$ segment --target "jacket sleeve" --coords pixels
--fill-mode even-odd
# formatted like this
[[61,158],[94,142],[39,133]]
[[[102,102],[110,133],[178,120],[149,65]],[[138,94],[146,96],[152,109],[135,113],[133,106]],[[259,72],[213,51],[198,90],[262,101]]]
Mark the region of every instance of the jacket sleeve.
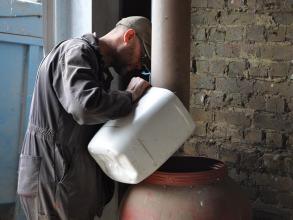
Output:
[[66,51],[64,55],[60,59],[57,65],[57,72],[53,80],[53,86],[59,100],[65,111],[72,115],[75,121],[80,124],[97,124],[106,122],[108,120],[118,118],[125,115],[131,111],[132,107],[132,100],[131,93],[124,91],[119,91],[105,92],[102,87],[99,77],[97,60],[93,51],[92,51],[84,45],[79,45]]

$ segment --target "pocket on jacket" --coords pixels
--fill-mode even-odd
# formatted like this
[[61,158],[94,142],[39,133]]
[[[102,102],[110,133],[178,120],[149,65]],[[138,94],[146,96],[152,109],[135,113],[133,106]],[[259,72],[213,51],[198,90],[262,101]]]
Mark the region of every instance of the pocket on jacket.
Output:
[[33,196],[37,195],[38,191],[39,174],[40,170],[41,161],[41,157],[37,156],[25,155],[21,154],[20,157],[19,164],[18,177],[18,181],[17,192],[19,195],[26,196]]

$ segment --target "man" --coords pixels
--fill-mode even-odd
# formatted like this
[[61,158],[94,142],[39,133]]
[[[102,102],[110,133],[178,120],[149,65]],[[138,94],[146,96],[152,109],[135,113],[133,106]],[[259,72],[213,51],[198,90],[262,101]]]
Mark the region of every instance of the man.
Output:
[[31,108],[29,122],[20,157],[19,170],[18,192],[22,206],[28,219],[33,220],[37,219],[92,220],[96,214],[100,215],[104,206],[112,197],[113,187],[113,182],[104,175],[101,170],[90,156],[87,150],[87,145],[102,123],[128,114],[131,110],[134,102],[138,100],[149,86],[148,82],[138,77],[133,77],[125,91],[109,91],[110,83],[112,77],[108,69],[111,65],[124,78],[129,78],[131,73],[141,69],[146,63],[141,61],[146,60],[150,63],[151,27],[150,21],[143,17],[128,17],[118,22],[115,28],[103,37],[98,38],[93,34],[84,35],[81,39],[71,39],[61,43],[55,47],[41,63],[38,72]]

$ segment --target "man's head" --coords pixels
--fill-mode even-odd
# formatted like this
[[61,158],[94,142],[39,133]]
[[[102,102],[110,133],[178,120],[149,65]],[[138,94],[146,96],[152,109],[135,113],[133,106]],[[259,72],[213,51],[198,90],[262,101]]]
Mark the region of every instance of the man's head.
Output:
[[139,16],[131,16],[133,17],[122,18],[116,25],[116,27],[108,34],[112,37],[115,36],[115,53],[111,55],[114,56],[111,64],[118,73],[123,76],[127,75],[128,73],[144,69],[144,68],[150,71],[151,51],[151,22],[147,18]]

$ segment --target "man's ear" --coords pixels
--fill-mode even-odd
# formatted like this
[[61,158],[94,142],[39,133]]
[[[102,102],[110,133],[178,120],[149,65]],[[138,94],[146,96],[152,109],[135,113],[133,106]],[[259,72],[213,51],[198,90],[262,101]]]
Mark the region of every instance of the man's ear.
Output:
[[128,43],[129,42],[133,39],[134,39],[134,38],[136,34],[134,29],[128,29],[124,34],[123,39],[124,43]]

